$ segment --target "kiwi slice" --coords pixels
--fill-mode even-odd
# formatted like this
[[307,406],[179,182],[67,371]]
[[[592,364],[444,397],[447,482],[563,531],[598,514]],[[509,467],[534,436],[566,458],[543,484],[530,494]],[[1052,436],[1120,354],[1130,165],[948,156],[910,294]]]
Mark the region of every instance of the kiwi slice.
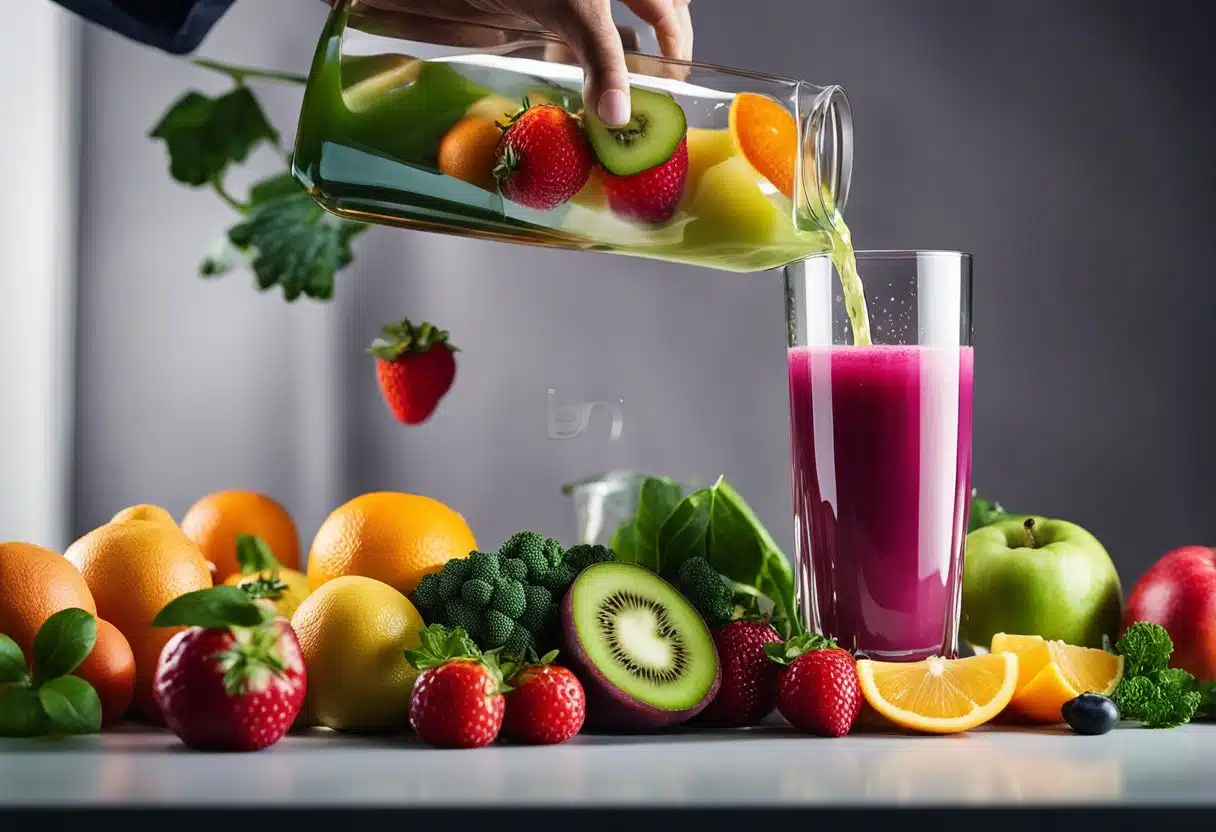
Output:
[[583,116],[586,133],[601,165],[610,173],[620,176],[629,176],[658,166],[670,159],[686,134],[687,124],[685,113],[673,97],[667,94],[633,87],[631,91],[631,120],[623,127],[608,127],[592,112],[585,110]]
[[646,568],[631,563],[609,562],[588,567],[579,574],[563,601],[563,627],[566,644],[565,657],[579,675],[588,693],[588,723],[601,729],[645,730],[677,724],[691,718],[710,703],[720,684],[719,660],[710,631],[693,606],[670,584]]

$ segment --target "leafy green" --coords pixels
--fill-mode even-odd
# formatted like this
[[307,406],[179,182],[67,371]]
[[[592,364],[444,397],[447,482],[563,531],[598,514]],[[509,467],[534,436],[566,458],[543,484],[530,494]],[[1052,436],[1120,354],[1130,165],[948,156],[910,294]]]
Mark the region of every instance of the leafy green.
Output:
[[783,642],[768,643],[764,645],[764,650],[768,657],[777,664],[788,665],[800,656],[806,653],[824,649],[837,648],[838,644],[834,639],[818,634],[807,632],[803,632]]
[[73,672],[88,656],[95,644],[97,636],[97,622],[95,616],[83,609],[70,608],[57,612],[48,618],[36,635],[33,646],[34,684],[38,685]]
[[678,493],[674,480],[649,476],[642,486],[635,516],[619,525],[612,537],[612,545],[619,559],[638,563],[673,581],[677,580],[681,565],[693,558],[704,558],[714,570],[729,580],[746,608],[754,605],[757,596],[767,597],[774,606],[773,624],[785,638],[802,628],[795,606],[793,570],[790,563],[741,495],[721,476],[712,487],[697,490],[673,503]]
[[23,683],[28,680],[29,676],[23,652],[13,639],[0,633],[0,685],[11,683]]
[[969,517],[968,531],[970,532],[1007,518],[1010,516],[1000,503],[980,497],[977,489],[973,488],[971,492],[971,505]]
[[77,677],[65,675],[50,680],[38,688],[37,695],[44,711],[51,721],[55,733],[68,734],[89,734],[100,732],[102,717],[102,708],[99,696],[89,683]]
[[170,156],[170,175],[179,182],[196,187],[220,182],[231,165],[244,162],[259,143],[278,144],[279,136],[248,87],[240,85],[216,99],[195,91],[187,92],[173,104],[149,134],[151,138],[163,140]]
[[152,627],[170,627],[197,626],[206,628],[255,627],[265,623],[273,617],[271,612],[259,604],[238,586],[221,585],[184,594],[170,602],[152,620]]
[[228,239],[235,248],[248,256],[259,289],[264,291],[279,285],[286,300],[293,301],[302,295],[325,301],[333,296],[335,274],[352,262],[351,240],[368,226],[339,218],[327,213],[303,191],[253,206],[246,218],[228,230]]
[[236,539],[236,558],[241,574],[246,575],[277,570],[281,568],[268,544],[258,536],[246,534],[237,534]]
[[1124,719],[1142,723],[1147,728],[1172,728],[1185,724],[1197,715],[1202,715],[1201,708],[1209,699],[1211,686],[1198,684],[1189,672],[1168,666],[1173,650],[1173,643],[1165,629],[1155,623],[1137,622],[1129,627],[1116,643],[1116,651],[1124,657],[1124,675],[1112,696]]
[[249,202],[250,206],[256,206],[288,196],[294,195],[302,192],[302,187],[289,171],[284,171],[256,182],[250,187]]
[[1201,697],[1199,705],[1196,711],[1196,718],[1211,718],[1216,717],[1216,680],[1205,680],[1197,683],[1196,687],[1196,691]]
[[50,731],[51,722],[44,710],[37,691],[24,685],[11,685],[0,689],[0,737],[26,738],[46,735]]

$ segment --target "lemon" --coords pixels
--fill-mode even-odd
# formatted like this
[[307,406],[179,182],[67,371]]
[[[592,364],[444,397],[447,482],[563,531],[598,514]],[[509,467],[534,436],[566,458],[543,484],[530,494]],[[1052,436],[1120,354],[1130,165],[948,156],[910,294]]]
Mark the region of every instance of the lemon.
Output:
[[262,580],[276,580],[286,585],[285,589],[280,590],[277,598],[273,599],[273,605],[278,614],[290,620],[299,606],[309,594],[309,583],[306,575],[298,570],[280,568],[276,569],[267,569],[255,574],[232,574],[223,582],[227,585],[240,586]]
[[419,647],[419,632],[424,626],[423,619],[408,598],[387,584],[368,577],[348,575],[329,580],[305,599],[296,610],[291,622],[299,641],[308,676],[307,722],[339,730],[389,730],[407,727],[410,698],[417,673],[405,660],[403,651]]
[[139,504],[125,508],[114,515],[110,522],[117,523],[139,520],[162,523],[172,526],[178,525],[170,513],[162,507],[149,504]]

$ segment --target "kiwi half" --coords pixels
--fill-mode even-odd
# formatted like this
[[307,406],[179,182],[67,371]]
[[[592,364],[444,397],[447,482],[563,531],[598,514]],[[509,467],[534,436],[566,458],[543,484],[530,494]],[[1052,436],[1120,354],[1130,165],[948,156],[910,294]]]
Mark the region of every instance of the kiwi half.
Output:
[[687,124],[685,113],[673,97],[667,94],[632,87],[630,92],[631,100],[631,120],[623,127],[607,127],[593,112],[585,111],[583,117],[586,133],[601,165],[609,172],[618,176],[629,176],[658,166],[670,159],[686,134]]
[[562,603],[562,623],[566,649],[564,657],[583,683],[588,699],[587,725],[603,730],[632,731],[650,730],[684,722],[705,708],[716,694],[720,683],[720,664],[711,634],[695,608],[671,585],[649,570],[632,563],[606,562],[584,569],[572,584]]

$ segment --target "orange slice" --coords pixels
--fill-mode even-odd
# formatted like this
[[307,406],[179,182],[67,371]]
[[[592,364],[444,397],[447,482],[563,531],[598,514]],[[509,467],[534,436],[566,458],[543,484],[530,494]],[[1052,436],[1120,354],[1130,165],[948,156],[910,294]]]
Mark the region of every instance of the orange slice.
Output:
[[732,102],[729,113],[729,127],[739,153],[763,176],[786,197],[792,199],[798,144],[798,128],[793,114],[777,100],[761,94],[744,92],[737,94]]
[[857,663],[859,682],[865,700],[877,713],[896,726],[921,732],[943,734],[962,732],[986,723],[1002,711],[1012,698],[1018,681],[1018,660],[1016,654],[1004,652],[952,660],[934,658],[912,663],[886,662],[862,660]]
[[1038,636],[1026,636],[998,633],[993,638],[991,648],[993,654],[1004,653],[1017,655],[1019,662],[1019,676],[1017,689],[1009,705],[1010,714],[1025,721],[1044,723],[1057,723],[1063,721],[1061,709],[1065,702],[1085,692],[1110,695],[1123,677],[1124,659],[1105,650],[1068,645],[1061,641],[1047,641]]

